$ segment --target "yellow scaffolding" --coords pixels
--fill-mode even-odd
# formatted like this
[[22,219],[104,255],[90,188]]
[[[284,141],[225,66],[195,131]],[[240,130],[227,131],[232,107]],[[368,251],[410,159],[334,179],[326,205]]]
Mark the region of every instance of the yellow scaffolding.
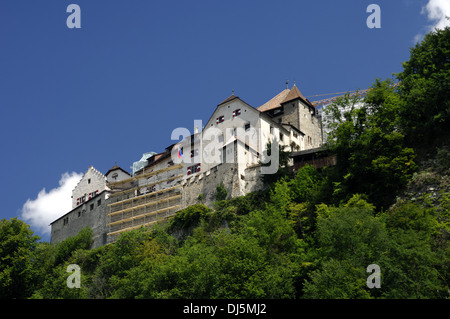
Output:
[[[182,163],[165,168],[136,176],[122,181],[110,183],[109,185],[112,190],[117,186],[122,185],[120,191],[109,195],[114,202],[110,202],[107,206],[107,231],[108,243],[114,242],[121,233],[141,227],[148,227],[155,223],[166,219],[176,214],[176,212],[183,208],[183,191],[181,183],[182,174],[181,174],[150,183],[143,183],[137,186],[135,182],[155,175],[159,175],[170,171],[182,168]],[[158,184],[162,184],[166,185],[174,182],[180,183],[179,184],[156,191],[152,191],[142,194],[138,191],[145,188],[153,187]],[[163,174],[162,177],[168,177]]]

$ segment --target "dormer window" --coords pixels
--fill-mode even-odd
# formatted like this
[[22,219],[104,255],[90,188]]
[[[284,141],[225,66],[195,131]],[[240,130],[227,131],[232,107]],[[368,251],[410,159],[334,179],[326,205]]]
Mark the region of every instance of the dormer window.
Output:
[[224,116],[219,116],[221,117],[216,118],[216,124],[218,124],[224,122]]

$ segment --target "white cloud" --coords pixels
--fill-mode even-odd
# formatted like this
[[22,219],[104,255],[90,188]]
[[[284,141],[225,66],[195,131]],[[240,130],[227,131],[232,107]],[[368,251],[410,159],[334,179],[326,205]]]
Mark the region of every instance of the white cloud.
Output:
[[428,4],[422,9],[422,13],[427,14],[429,21],[434,21],[434,25],[430,26],[430,31],[434,29],[434,28],[443,29],[447,26],[450,26],[450,21],[445,18],[450,16],[450,0],[429,0]]
[[65,172],[59,181],[59,187],[51,189],[48,193],[44,187],[38,194],[36,199],[28,199],[22,208],[22,219],[29,223],[35,230],[43,234],[50,234],[50,229],[49,224],[56,219],[68,212],[72,209],[72,201],[71,199],[72,191],[81,179],[83,174],[73,172],[71,173]]
[[[447,26],[450,26],[450,21],[446,18],[450,16],[450,0],[429,0],[427,4],[422,9],[421,14],[426,14],[429,21],[430,21],[434,24],[427,26],[425,33],[432,31],[436,28],[439,29],[443,29]],[[414,37],[414,41],[417,42],[423,39],[424,35],[423,33],[419,33]]]

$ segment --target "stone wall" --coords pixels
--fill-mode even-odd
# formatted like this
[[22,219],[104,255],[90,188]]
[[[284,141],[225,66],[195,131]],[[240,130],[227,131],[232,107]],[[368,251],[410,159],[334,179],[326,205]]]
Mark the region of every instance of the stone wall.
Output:
[[[238,163],[223,163],[214,167],[207,171],[198,174],[188,178],[183,186],[183,206],[187,207],[198,203],[202,203],[210,207],[215,200],[216,188],[222,182],[228,193],[227,198],[239,196],[240,193],[238,177]],[[198,199],[200,194],[202,194],[202,200]]]
[[303,142],[298,139],[298,144],[300,144],[302,149],[307,149],[319,147],[322,145],[322,135],[321,120],[317,111],[309,106],[305,103],[297,99],[293,101],[283,104],[283,111],[278,115],[273,118],[274,121],[292,125],[294,126],[304,133]]
[[[195,204],[202,203],[208,206],[212,206],[212,204],[215,200],[216,188],[221,182],[223,185],[227,191],[227,199],[245,195],[250,192],[254,192],[265,188],[260,171],[260,165],[255,165],[245,169],[245,175],[239,174],[239,168],[237,163],[225,163],[217,165],[208,172],[194,176],[183,185],[183,206],[187,207]],[[199,194],[202,194],[201,199],[199,199]]]
[[106,198],[107,192],[103,192],[74,209],[53,222],[51,225],[51,243],[58,243],[70,237],[77,235],[80,230],[86,227],[90,227],[93,232],[93,248],[99,247],[106,244]]

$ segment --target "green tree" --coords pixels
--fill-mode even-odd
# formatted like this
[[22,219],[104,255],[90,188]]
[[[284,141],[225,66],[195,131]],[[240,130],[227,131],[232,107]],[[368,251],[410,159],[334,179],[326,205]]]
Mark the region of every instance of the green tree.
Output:
[[385,274],[384,278],[383,297],[390,298],[448,298],[448,267],[449,261],[448,242],[441,242],[442,232],[446,233],[445,226],[440,221],[441,216],[434,207],[428,208],[413,203],[401,203],[400,205],[384,213],[382,217],[385,223],[391,239],[390,248],[384,259]]
[[384,225],[379,219],[374,217],[373,206],[362,199],[356,194],[345,206],[336,208],[322,205],[318,210],[316,237],[318,245],[321,249],[322,254],[328,258],[351,261],[353,264],[364,268],[373,263],[377,263],[384,252],[387,251],[389,243],[388,235]]
[[72,253],[78,249],[90,249],[93,242],[92,236],[93,232],[89,227],[87,227],[80,230],[78,234],[72,237],[70,237],[56,245],[55,259],[55,263],[58,264],[62,263],[67,260]]
[[404,136],[400,130],[399,117],[398,113],[403,104],[399,96],[396,92],[390,80],[382,81],[376,80],[363,102],[356,97],[347,96],[339,99],[325,111],[328,115],[328,120],[331,131],[327,142],[330,149],[336,153],[338,160],[337,168],[342,179],[337,182],[335,193],[345,202],[353,193],[364,193],[368,195],[370,201],[376,205],[378,209],[386,209],[394,200],[400,189],[405,186],[409,178],[416,168],[414,150],[405,146]]
[[227,191],[223,184],[224,183],[221,183],[217,185],[216,189],[215,200],[217,201],[221,201],[226,199],[227,195]]
[[445,274],[439,274],[437,268],[443,261],[438,258],[438,254],[431,249],[431,245],[417,232],[413,230],[407,230],[399,229],[391,237],[391,245],[390,249],[380,264],[382,268],[382,297],[387,298],[438,298],[449,297],[448,290],[448,285],[440,281],[440,276]]
[[295,178],[291,182],[293,194],[293,200],[297,202],[297,203],[308,202],[312,203],[314,205],[324,201],[326,199],[324,198],[325,192],[324,188],[326,181],[326,179],[322,177],[314,167],[310,165],[305,165],[297,171]]
[[304,287],[304,293],[303,298],[314,299],[367,299],[371,298],[366,285],[366,278],[367,274],[364,268],[360,267],[356,267],[350,262],[346,260],[339,260],[331,259],[324,262],[321,268],[314,271],[310,274],[310,279],[306,280]]
[[87,297],[88,293],[88,286],[86,283],[86,269],[82,269],[81,274],[81,280],[82,284],[80,289],[76,288],[72,289],[67,287],[66,280],[70,274],[67,271],[67,266],[72,263],[79,263],[74,257],[77,252],[90,249],[92,242],[92,230],[87,227],[81,230],[77,235],[70,237],[55,245],[46,243],[40,243],[34,252],[32,268],[36,274],[37,282],[32,297],[38,299],[43,298],[47,299],[62,298],[68,299],[69,298],[77,299]]
[[303,298],[370,298],[379,296],[379,290],[369,290],[366,284],[366,280],[369,274],[365,271],[369,264],[378,264],[384,270],[383,257],[389,249],[389,237],[383,222],[378,218],[374,217],[374,206],[366,201],[361,195],[354,195],[346,204],[339,207],[334,207],[323,204],[317,206],[317,227],[315,231],[314,242],[309,248],[309,259],[315,263],[309,268],[314,270],[307,274],[303,287]]
[[188,207],[180,211],[169,221],[167,230],[172,233],[178,233],[182,234],[179,237],[184,240],[188,235],[191,235],[194,228],[198,226],[200,222],[206,218],[211,215],[212,210],[206,206],[202,204],[196,204]]
[[450,117],[450,26],[442,30],[436,30],[427,34],[422,41],[411,48],[409,60],[403,63],[403,71],[396,75],[400,81],[400,93],[407,106],[400,110],[402,128],[405,133],[409,146],[427,146],[435,144],[436,141],[447,141],[450,131],[449,121]]
[[[262,178],[265,184],[271,184],[282,178],[288,178],[292,177],[292,169],[288,165],[290,158],[290,152],[284,150],[287,146],[276,144],[278,147],[277,152],[278,150],[278,167],[276,173],[272,174],[264,174]],[[268,141],[267,146],[267,156],[271,158],[272,152],[272,143]],[[269,166],[273,164],[270,160],[268,163],[259,163],[263,166]]]
[[141,279],[133,281],[140,287],[139,297],[148,298],[256,298],[271,297],[275,298],[292,297],[294,293],[293,278],[294,265],[286,258],[273,259],[255,238],[251,238],[224,230],[216,232],[206,239],[197,229],[195,234],[186,240],[185,244],[179,249],[175,255],[165,258],[163,262],[155,263],[149,260],[144,261],[138,270],[132,272],[133,276]]
[[34,287],[34,272],[31,266],[32,262],[33,252],[36,248],[39,237],[35,236],[27,224],[17,218],[13,218],[9,220],[4,219],[0,220],[0,298],[25,298],[29,297]]

